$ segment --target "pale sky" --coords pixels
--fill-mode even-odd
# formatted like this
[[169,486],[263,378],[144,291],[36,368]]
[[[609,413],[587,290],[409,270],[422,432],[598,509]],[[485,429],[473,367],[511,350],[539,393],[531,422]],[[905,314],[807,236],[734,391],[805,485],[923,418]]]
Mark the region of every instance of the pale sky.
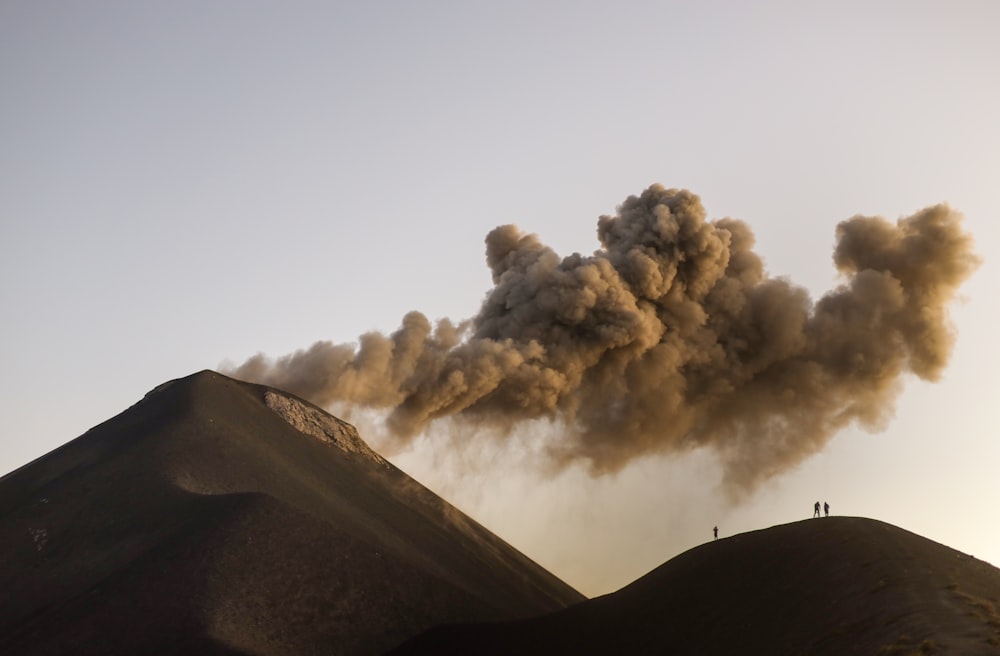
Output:
[[515,223],[564,255],[597,250],[596,219],[654,182],[698,193],[710,218],[735,217],[750,224],[770,275],[787,277],[818,296],[838,283],[831,257],[837,223],[859,213],[897,219],[942,201],[963,213],[983,261],[951,311],[958,342],[941,382],[907,379],[892,422],[879,434],[849,428],[823,452],[738,503],[724,497],[711,454],[644,459],[613,475],[595,479],[577,468],[549,477],[532,464],[531,435],[472,453],[447,452],[432,433],[392,460],[587,595],[614,590],[719,530],[721,536],[809,517],[814,500],[830,501],[833,513],[879,518],[1000,565],[1000,418],[1000,351],[995,344],[1000,242],[1000,4],[993,2],[306,2],[57,2],[10,0],[0,4],[0,352],[0,472],[12,471],[128,407],[161,382],[263,353],[278,357],[323,339],[349,343],[366,331],[393,332],[410,309],[458,321],[473,316],[491,285],[482,239],[497,225]]

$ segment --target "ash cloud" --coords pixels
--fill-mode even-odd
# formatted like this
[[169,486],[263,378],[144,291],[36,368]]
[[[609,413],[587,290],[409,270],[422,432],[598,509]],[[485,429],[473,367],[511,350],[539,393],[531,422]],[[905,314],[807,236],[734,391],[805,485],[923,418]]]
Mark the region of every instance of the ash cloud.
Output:
[[324,406],[383,408],[392,434],[405,442],[440,418],[455,417],[493,434],[511,434],[522,421],[549,417],[560,432],[548,449],[555,464],[585,460],[595,474],[615,471],[643,455],[709,447],[721,455],[727,484],[734,490],[748,490],[820,449],[836,432],[853,422],[878,430],[889,420],[905,373],[936,381],[945,367],[954,341],[946,307],[978,264],[971,237],[961,229],[961,215],[941,204],[896,221],[858,215],[837,225],[833,260],[844,282],[814,302],[803,288],[766,274],[749,225],[735,219],[708,220],[695,193],[653,185],[598,221],[599,249],[592,255],[562,256],[513,225],[499,226],[486,236],[486,258],[494,283],[476,317],[459,324],[444,319],[434,324],[417,311],[407,314],[396,333],[363,335],[357,343],[317,342],[309,348],[273,360],[259,353],[229,372],[234,376],[283,388]]

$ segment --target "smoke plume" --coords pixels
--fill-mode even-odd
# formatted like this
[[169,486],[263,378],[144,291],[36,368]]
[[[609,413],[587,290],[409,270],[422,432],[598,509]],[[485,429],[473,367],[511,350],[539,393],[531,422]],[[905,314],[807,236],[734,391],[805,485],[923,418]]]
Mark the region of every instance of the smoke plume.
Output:
[[362,335],[357,343],[317,342],[307,349],[272,360],[258,353],[231,372],[234,376],[287,389],[318,404],[385,409],[389,429],[399,440],[414,437],[439,418],[456,417],[506,435],[526,419],[551,418],[561,432],[551,449],[554,463],[585,460],[594,473],[616,471],[638,456],[710,447],[722,457],[727,484],[743,490],[792,466],[822,447],[836,431],[853,422],[878,430],[889,418],[906,371],[930,381],[939,378],[955,341],[946,310],[958,287],[978,265],[971,237],[961,229],[961,216],[945,205],[932,206],[894,223],[881,218],[856,216],[837,225],[834,261],[844,282],[814,303],[803,288],[766,274],[747,223],[732,219],[707,221],[699,198],[689,191],[653,186],[623,202],[615,216],[601,216],[598,222],[599,249],[592,255],[561,256],[513,225],[499,226],[486,236],[486,258],[494,284],[476,317],[459,325],[443,319],[434,325],[418,312],[407,313],[396,333]]

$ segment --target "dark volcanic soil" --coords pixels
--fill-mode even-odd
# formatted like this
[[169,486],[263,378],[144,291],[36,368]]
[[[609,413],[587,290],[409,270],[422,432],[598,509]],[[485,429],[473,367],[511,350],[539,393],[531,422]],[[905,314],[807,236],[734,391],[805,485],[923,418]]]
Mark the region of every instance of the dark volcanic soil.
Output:
[[959,552],[882,522],[855,518],[814,519],[718,540],[683,553],[620,591],[589,601],[372,452],[349,426],[292,395],[205,372],[159,386],[136,405],[61,448],[0,479],[0,655],[194,654],[235,655],[392,654],[536,654],[817,655],[1000,654],[1000,570]]
[[136,405],[61,448],[0,479],[0,654],[377,654],[436,624],[532,616],[583,600],[582,596],[370,451],[351,427],[293,396],[205,372],[159,386]]
[[545,654],[810,655],[1000,654],[1000,570],[974,558],[888,524],[860,518],[822,518],[775,527],[703,545],[678,556],[622,590],[540,618],[519,622],[437,628],[391,652],[396,656],[424,654]]

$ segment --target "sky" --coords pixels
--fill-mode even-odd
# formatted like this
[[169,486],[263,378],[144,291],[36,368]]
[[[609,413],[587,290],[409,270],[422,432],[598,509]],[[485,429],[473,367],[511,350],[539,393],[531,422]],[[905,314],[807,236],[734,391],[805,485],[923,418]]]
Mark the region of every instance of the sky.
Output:
[[961,213],[982,262],[948,307],[956,342],[938,382],[905,375],[889,421],[876,431],[848,425],[817,453],[741,495],[726,490],[719,456],[708,449],[642,456],[613,472],[595,476],[580,462],[554,470],[538,451],[546,426],[530,422],[504,440],[463,440],[433,426],[403,447],[382,434],[377,410],[351,414],[366,440],[402,468],[587,595],[613,591],[719,531],[720,537],[810,517],[815,500],[830,502],[832,513],[879,518],[1000,566],[998,377],[1000,352],[996,345],[1000,194],[1000,44],[995,37],[1000,6],[992,2],[436,2],[46,2],[11,0],[0,4],[0,405],[0,472],[11,472],[122,411],[160,383],[204,369],[231,369],[258,353],[277,358],[324,340],[349,344],[366,332],[392,333],[411,310],[457,322],[476,316],[492,284],[484,239],[495,227],[514,223],[562,256],[599,250],[597,220],[656,183],[697,193],[709,219],[738,218],[751,226],[768,275],[802,285],[815,300],[842,282],[832,261],[838,223],[859,214],[896,220],[942,202]]

